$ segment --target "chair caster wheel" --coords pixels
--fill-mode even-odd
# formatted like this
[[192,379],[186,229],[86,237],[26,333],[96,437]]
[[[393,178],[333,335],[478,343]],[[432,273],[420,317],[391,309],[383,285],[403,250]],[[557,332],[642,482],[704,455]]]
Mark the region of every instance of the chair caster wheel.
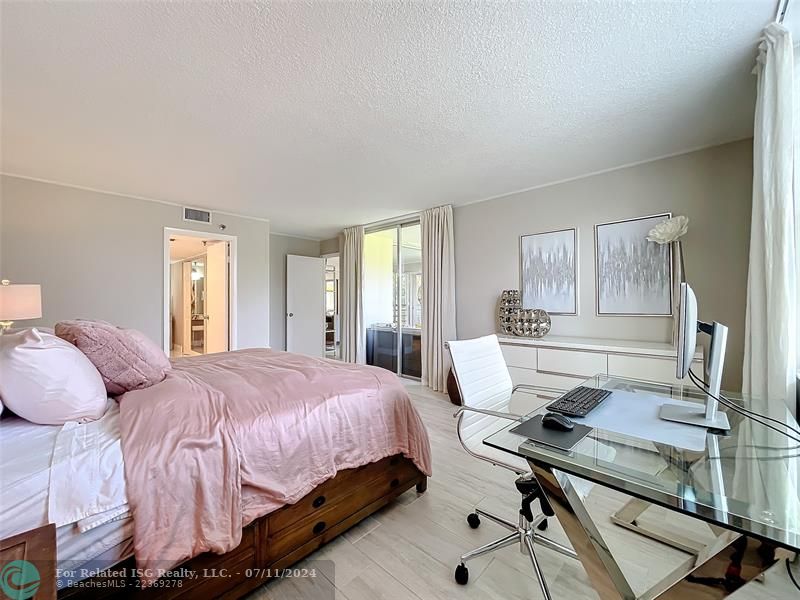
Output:
[[478,528],[480,524],[480,519],[478,514],[474,513],[470,513],[467,518],[467,522],[472,529]]
[[537,526],[538,531],[543,531],[547,529],[548,527],[548,521],[549,520],[545,519],[544,520],[540,522]]
[[455,570],[455,580],[458,584],[463,585],[467,585],[469,577],[469,572],[467,567],[462,563],[457,566]]

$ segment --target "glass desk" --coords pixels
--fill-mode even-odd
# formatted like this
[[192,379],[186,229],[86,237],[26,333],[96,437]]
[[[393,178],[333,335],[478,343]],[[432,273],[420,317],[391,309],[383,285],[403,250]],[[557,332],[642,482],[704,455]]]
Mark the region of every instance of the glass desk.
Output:
[[[631,434],[630,416],[621,411],[615,430],[596,428],[568,452],[541,445],[508,431],[518,424],[512,423],[484,440],[485,444],[527,459],[601,598],[637,598],[585,508],[581,490],[586,484],[575,485],[575,477],[631,495],[633,499],[611,518],[615,523],[694,554],[683,567],[639,597],[689,599],[697,590],[697,576],[724,577],[731,560],[730,546],[746,554],[750,546],[757,558],[742,564],[743,579],[754,577],[770,565],[769,559],[777,548],[800,552],[800,444],[723,406],[733,427],[727,434],[706,433],[704,450],[689,450],[663,442],[653,442]],[[636,517],[653,503],[709,523],[717,538],[707,546],[671,535],[669,531],[647,531],[636,525]],[[704,395],[694,387],[672,386],[597,375],[581,385],[634,393],[657,414],[659,404],[669,399],[704,403]],[[764,402],[742,400],[741,396],[725,395],[752,410],[793,425],[797,425],[788,409],[769,409]],[[595,410],[614,410],[614,394]],[[705,586],[702,597],[723,597],[727,594],[709,595]],[[530,415],[547,412],[546,403]],[[523,393],[537,394],[536,387],[528,387]]]

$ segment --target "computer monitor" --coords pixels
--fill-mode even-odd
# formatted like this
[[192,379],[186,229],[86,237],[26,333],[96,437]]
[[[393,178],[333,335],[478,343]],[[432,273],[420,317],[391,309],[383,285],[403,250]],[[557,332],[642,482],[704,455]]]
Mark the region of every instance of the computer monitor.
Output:
[[710,324],[697,320],[698,310],[696,296],[688,283],[681,283],[680,288],[676,377],[683,380],[688,374],[694,359],[697,331],[711,335],[711,340],[704,374],[707,384],[705,408],[698,404],[696,408],[685,404],[666,403],[661,406],[659,415],[662,419],[723,430],[731,429],[726,414],[717,410],[720,391],[728,328],[720,323],[714,322]]
[[688,374],[695,354],[697,327],[697,300],[692,288],[686,283],[681,283],[680,287],[679,310],[679,321],[677,351],[677,370],[676,375],[678,379],[684,379]]

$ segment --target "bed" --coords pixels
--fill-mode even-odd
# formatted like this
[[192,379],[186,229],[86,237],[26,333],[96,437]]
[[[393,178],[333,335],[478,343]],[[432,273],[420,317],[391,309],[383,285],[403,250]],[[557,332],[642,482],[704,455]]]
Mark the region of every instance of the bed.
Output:
[[0,523],[0,540],[52,523],[57,524],[56,535],[58,569],[79,569],[92,562],[102,561],[112,564],[132,555],[133,524],[125,494],[119,428],[119,408],[115,401],[109,401],[109,410],[100,420],[84,426],[54,426],[34,424],[15,416],[5,417],[0,421],[0,505],[2,512]]
[[[0,421],[3,460],[18,466],[4,472],[2,537],[49,522],[57,522],[58,567],[63,571],[59,597],[238,597],[260,585],[278,569],[292,565],[411,488],[424,493],[430,469],[430,451],[426,432],[401,383],[393,374],[379,369],[267,350],[251,350],[175,360],[172,374],[161,384],[124,395],[98,423],[70,428],[34,425],[15,418]],[[22,448],[29,461],[10,461],[8,448]],[[91,482],[77,490],[69,487],[69,481]],[[74,510],[100,497],[91,510]]]

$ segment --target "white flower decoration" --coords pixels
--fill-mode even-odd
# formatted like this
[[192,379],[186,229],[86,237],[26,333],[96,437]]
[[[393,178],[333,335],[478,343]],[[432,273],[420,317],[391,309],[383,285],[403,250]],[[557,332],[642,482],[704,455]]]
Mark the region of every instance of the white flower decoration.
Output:
[[660,223],[651,229],[648,234],[646,240],[660,244],[668,244],[676,241],[688,232],[689,217],[683,216],[677,216]]

